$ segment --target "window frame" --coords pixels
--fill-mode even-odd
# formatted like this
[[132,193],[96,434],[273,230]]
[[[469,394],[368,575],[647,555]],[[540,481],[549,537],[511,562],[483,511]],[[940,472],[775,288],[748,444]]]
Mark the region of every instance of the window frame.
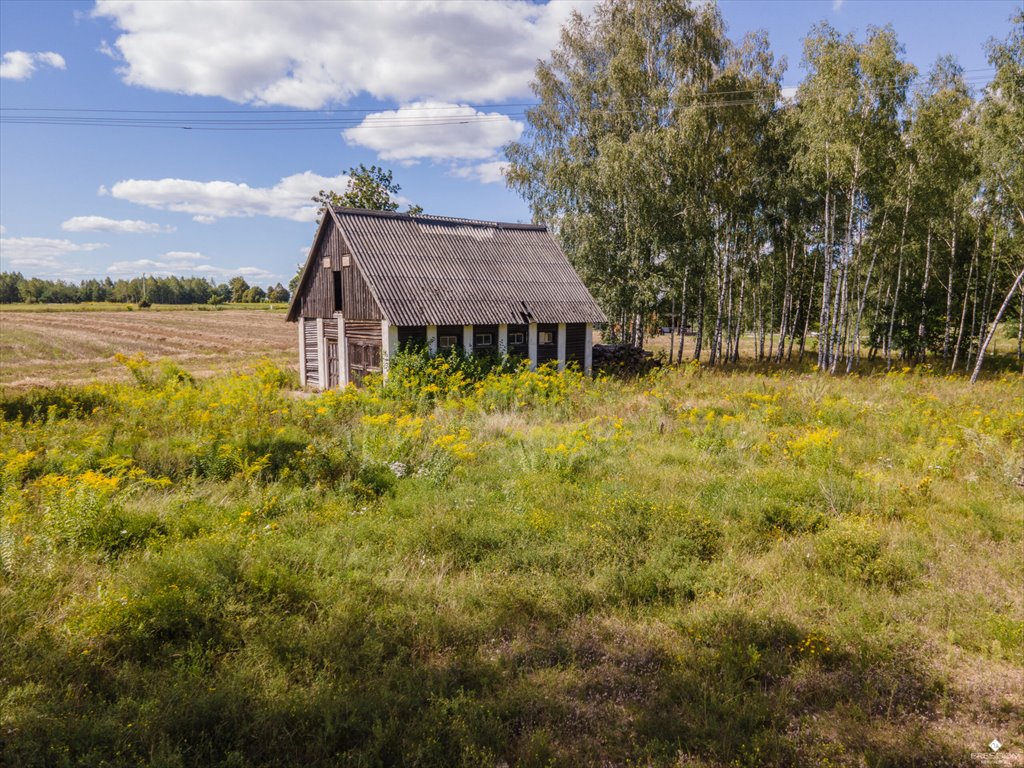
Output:
[[[538,345],[548,346],[555,344],[555,333],[548,331],[538,331]],[[544,340],[546,336],[548,340]]]
[[[438,337],[438,350],[446,350],[454,348],[458,346],[458,337],[455,335],[442,335]],[[451,340],[451,343],[445,344],[445,339]]]
[[513,332],[508,334],[508,344],[511,346],[521,346],[526,344],[526,334],[519,332]]

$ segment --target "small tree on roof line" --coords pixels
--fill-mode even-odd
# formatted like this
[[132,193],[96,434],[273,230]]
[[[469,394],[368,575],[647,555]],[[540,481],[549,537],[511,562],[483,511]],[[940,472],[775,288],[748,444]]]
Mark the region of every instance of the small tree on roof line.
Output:
[[[321,210],[328,205],[333,206],[385,211],[396,211],[400,205],[392,197],[401,191],[401,186],[394,182],[392,171],[373,165],[369,167],[362,164],[347,171],[349,179],[345,192],[340,195],[333,190],[321,190],[311,199],[320,205]],[[408,212],[414,214],[423,212],[420,206],[410,205]]]

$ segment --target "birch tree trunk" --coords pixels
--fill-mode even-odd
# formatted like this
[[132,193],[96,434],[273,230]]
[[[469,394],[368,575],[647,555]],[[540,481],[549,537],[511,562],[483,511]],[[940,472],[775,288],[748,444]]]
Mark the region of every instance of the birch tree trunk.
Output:
[[746,279],[745,274],[741,282],[739,299],[737,315],[735,323],[735,334],[734,332],[735,342],[732,357],[732,362],[738,362],[739,358],[739,350],[743,324],[743,313]]
[[686,292],[688,272],[688,267],[684,269],[681,299],[681,305],[679,325],[679,340],[678,353],[676,359],[681,364],[683,360],[687,314],[686,312],[687,306],[687,296]]
[[899,253],[895,292],[889,322],[885,344],[886,366],[888,371],[891,367],[891,350],[896,310],[898,302],[901,279],[906,232],[911,202],[911,186],[913,174],[913,165],[908,176],[904,214],[898,248]]
[[[877,257],[877,248],[872,248],[872,255],[864,285],[863,291],[859,299],[856,319],[853,332],[852,349],[847,364],[847,373],[851,372],[854,364],[859,364],[860,359],[861,333],[861,321],[870,288],[871,279]],[[881,226],[880,233],[884,232],[887,216],[885,215]],[[862,230],[858,234],[858,251],[861,244]]]
[[955,259],[957,238],[956,221],[954,215],[953,228],[950,249],[950,261],[948,275],[946,305],[943,340],[943,363],[948,362],[949,346],[951,339],[951,319],[953,292]]
[[989,332],[980,347],[975,367],[970,381],[972,385],[976,382],[982,366],[986,350],[995,333],[1002,316],[1010,302],[1011,298],[1018,288],[1024,278],[1024,270],[1023,268],[1016,278],[992,322]]
[[699,361],[702,351],[703,343],[705,312],[705,296],[706,288],[705,284],[706,268],[706,262],[705,267],[702,273],[699,293],[698,298],[698,325],[695,343],[695,349],[693,359]]
[[954,348],[952,363],[949,370],[951,374],[955,372],[962,347],[967,312],[967,308],[971,294],[971,284],[974,277],[974,270],[977,257],[977,253],[980,243],[976,238],[975,247],[972,253],[972,258],[970,264],[968,277],[965,286],[960,323]]
[[926,354],[926,326],[927,304],[927,292],[929,284],[931,257],[932,228],[929,223],[926,239],[926,258],[922,283],[918,332],[918,344],[917,357],[919,362],[924,362]]
[[832,261],[830,234],[830,206],[831,202],[830,179],[827,174],[826,179],[826,187],[824,221],[824,271],[822,293],[822,303],[819,321],[818,366],[819,370],[826,370],[828,362],[828,340],[830,333],[830,317],[829,312],[832,270],[831,259]]

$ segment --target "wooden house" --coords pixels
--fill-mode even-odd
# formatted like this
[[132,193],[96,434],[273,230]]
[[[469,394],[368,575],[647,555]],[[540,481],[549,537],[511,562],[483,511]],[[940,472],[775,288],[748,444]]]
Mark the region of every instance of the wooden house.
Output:
[[439,353],[456,346],[467,353],[512,353],[528,358],[534,366],[556,360],[560,369],[571,362],[590,372],[593,324],[606,322],[605,316],[544,226],[491,222],[343,208],[325,210],[289,308],[288,321],[297,322],[302,385],[324,389],[359,383],[368,372],[387,373],[388,359],[403,345],[417,343]]

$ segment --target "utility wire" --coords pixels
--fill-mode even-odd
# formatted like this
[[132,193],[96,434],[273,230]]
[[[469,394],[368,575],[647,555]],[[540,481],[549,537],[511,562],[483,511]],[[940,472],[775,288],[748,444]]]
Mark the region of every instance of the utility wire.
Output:
[[[27,107],[0,107],[0,111],[69,112],[143,114],[246,114],[251,115],[274,114],[322,114],[355,113],[368,115],[389,112],[404,112],[430,110],[439,111],[470,108],[475,110],[494,109],[528,108],[539,106],[540,102],[511,102],[507,103],[485,104],[464,103],[440,106],[417,104],[393,108],[382,107],[374,108],[267,108],[257,107],[226,109],[137,109],[115,108]],[[694,97],[764,93],[764,87],[722,91],[716,90],[694,95]],[[988,67],[964,70],[963,74],[974,73],[994,73],[996,69]],[[964,78],[965,81],[983,81],[987,79],[984,75],[976,74]],[[798,85],[779,85],[780,90],[797,89]],[[902,87],[898,85],[880,87],[886,90]],[[922,79],[923,75],[919,74],[909,82]]]
[[[541,107],[540,103],[521,102],[497,105],[413,106],[390,110],[345,109],[333,110],[141,110],[106,108],[0,107],[0,124],[214,131],[287,131],[332,130],[359,127],[371,129],[444,127],[502,122],[512,119],[526,119],[529,113],[522,109]],[[785,100],[775,88],[752,88],[726,91],[710,91],[692,95],[689,103],[669,104],[661,108],[679,112],[694,109],[722,109],[755,106],[771,106]],[[905,83],[862,88],[826,89],[801,95],[801,100],[820,99],[842,95],[879,94],[905,89]],[[443,113],[469,107],[475,109],[516,109],[516,111],[471,114],[402,114],[414,110],[430,110]],[[592,110],[610,115],[642,114],[649,109],[645,108],[604,107]],[[984,74],[963,77],[965,84],[988,79]],[[190,117],[194,115],[221,115],[236,115],[240,117]],[[293,117],[274,117],[274,115],[297,115]],[[145,115],[167,115],[167,117],[149,117]]]

